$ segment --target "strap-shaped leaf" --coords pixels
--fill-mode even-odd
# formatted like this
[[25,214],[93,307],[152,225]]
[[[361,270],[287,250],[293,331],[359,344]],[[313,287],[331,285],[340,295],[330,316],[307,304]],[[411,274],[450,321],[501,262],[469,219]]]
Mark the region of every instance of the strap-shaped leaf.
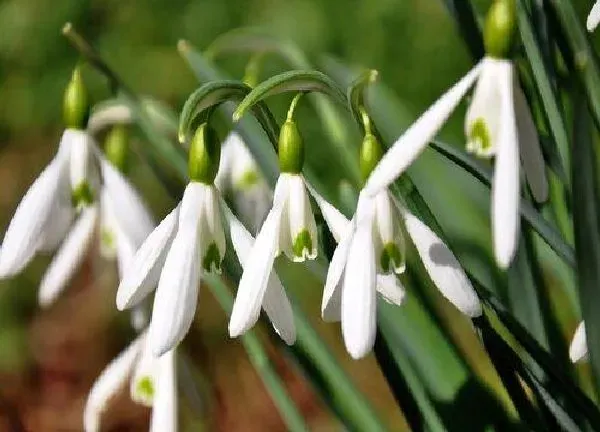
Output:
[[274,76],[264,81],[252,90],[241,102],[236,109],[233,115],[233,120],[237,121],[250,109],[255,105],[267,97],[283,93],[292,92],[319,92],[327,95],[338,102],[343,106],[346,106],[346,99],[343,93],[336,83],[323,73],[311,70],[294,70]]
[[[189,138],[193,125],[206,121],[214,109],[223,103],[231,101],[238,102],[243,99],[251,92],[251,88],[242,82],[227,80],[221,80],[217,81],[212,81],[196,89],[188,98],[184,104],[180,118],[178,132],[178,137],[180,142],[186,142]],[[267,134],[270,140],[276,148],[278,136],[278,126],[272,114],[264,102],[260,101],[252,106],[253,113]]]

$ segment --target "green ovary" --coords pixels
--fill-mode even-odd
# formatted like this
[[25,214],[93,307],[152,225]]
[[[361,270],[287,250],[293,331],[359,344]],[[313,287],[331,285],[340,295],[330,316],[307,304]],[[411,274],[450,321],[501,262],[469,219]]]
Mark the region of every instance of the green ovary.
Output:
[[304,251],[307,251],[307,254],[310,255],[313,246],[312,239],[308,230],[304,228],[295,238],[292,247],[293,252],[296,257],[300,258],[304,258]]
[[487,153],[491,150],[492,144],[490,135],[489,130],[483,118],[478,118],[472,123],[469,134],[468,139],[469,143],[475,147],[471,149],[467,148],[468,151],[473,151],[477,153]]
[[78,207],[83,204],[84,206],[92,204],[94,201],[94,194],[92,189],[88,182],[84,181],[74,188],[72,189],[71,196],[71,200],[74,207]]
[[204,257],[202,262],[203,268],[207,271],[212,271],[221,272],[221,258],[219,250],[216,244],[213,241],[209,246]]
[[152,400],[154,396],[154,385],[150,377],[146,376],[139,380],[136,386],[137,392],[147,399]]
[[380,256],[380,263],[381,267],[384,272],[388,273],[396,269],[403,269],[405,264],[403,255],[400,250],[398,246],[394,243],[388,243],[384,245],[384,246]]

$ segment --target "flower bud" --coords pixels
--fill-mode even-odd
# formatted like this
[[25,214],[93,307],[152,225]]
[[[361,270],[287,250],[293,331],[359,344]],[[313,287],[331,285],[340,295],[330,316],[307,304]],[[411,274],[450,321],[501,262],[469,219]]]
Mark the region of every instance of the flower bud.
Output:
[[484,44],[487,55],[498,58],[507,58],[510,52],[512,41],[516,27],[516,11],[514,0],[496,0],[492,5],[489,10],[486,18],[484,30]]
[[128,126],[124,124],[115,124],[107,134],[105,140],[105,154],[107,159],[121,172],[125,173],[127,169],[128,155],[128,140],[129,136],[128,131]]
[[304,148],[302,138],[295,122],[293,119],[288,118],[281,128],[278,147],[279,160],[279,164],[281,172],[296,174],[301,173],[304,161]]
[[70,81],[67,86],[64,94],[63,107],[63,117],[65,125],[68,129],[75,129],[80,130],[85,129],[89,113],[88,95],[82,77],[80,68],[78,65],[74,70]]
[[374,134],[367,133],[363,140],[360,151],[360,169],[363,182],[366,181],[369,176],[384,154],[381,146]]
[[189,150],[188,169],[189,177],[191,181],[212,185],[219,168],[221,148],[216,135],[213,129],[209,127],[207,123],[203,123],[196,131],[191,141]]

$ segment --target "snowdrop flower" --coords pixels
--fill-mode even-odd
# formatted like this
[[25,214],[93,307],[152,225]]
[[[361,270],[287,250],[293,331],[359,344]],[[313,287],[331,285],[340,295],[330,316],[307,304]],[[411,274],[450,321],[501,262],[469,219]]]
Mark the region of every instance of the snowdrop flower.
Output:
[[[395,201],[385,188],[373,197],[361,192],[355,216],[350,222],[336,209],[321,198],[316,198],[327,224],[338,244],[331,261],[327,276],[322,305],[322,316],[327,321],[341,321],[343,337],[347,350],[353,358],[358,359],[370,352],[374,344],[376,329],[376,291],[390,303],[400,305],[404,296],[404,289],[395,275],[403,273],[405,266],[404,252],[406,239],[411,238],[429,275],[442,294],[463,313],[471,318],[481,315],[482,311],[480,302],[465,273],[449,248],[424,223]],[[381,152],[376,138],[368,132],[361,148],[361,171],[368,174]]]
[[301,173],[304,157],[302,140],[295,122],[292,118],[295,105],[298,100],[296,96],[288,112],[288,117],[281,130],[279,140],[279,162],[281,173],[275,186],[273,204],[256,238],[240,281],[229,324],[230,337],[236,337],[244,333],[254,325],[259,316],[261,305],[264,307],[265,296],[276,256],[281,252],[294,262],[302,262],[307,259],[311,260],[317,258],[317,230],[307,191],[307,185]]
[[573,337],[570,347],[569,352],[570,359],[574,363],[588,358],[588,352],[586,336],[585,323],[581,322],[578,326]]
[[[225,232],[221,221],[224,217],[228,222],[234,248],[243,267],[251,260],[248,256],[253,238],[222,201],[214,182],[219,162],[220,147],[209,127],[204,123],[196,132],[190,146],[189,155],[189,173],[190,181],[185,190],[181,202],[155,229],[137,251],[120,284],[117,294],[117,308],[121,310],[135,306],[157,286],[149,330],[149,341],[153,354],[160,355],[171,349],[181,341],[189,329],[194,318],[198,293],[198,288],[203,272],[213,272],[220,273],[222,260],[226,250]],[[295,331],[289,302],[278,279],[274,277],[268,280],[269,301],[263,305],[276,330],[286,342],[291,343],[295,340]]]
[[600,1],[596,1],[589,14],[587,18],[586,26],[588,31],[591,32],[597,27],[600,22]]
[[13,276],[21,272],[37,253],[54,250],[65,236],[76,213],[80,213],[80,219],[86,219],[82,224],[88,224],[95,211],[93,205],[98,192],[99,177],[98,170],[93,157],[93,140],[84,129],[87,112],[87,97],[79,69],[76,69],[65,93],[65,117],[67,128],[64,132],[56,155],[33,183],[18,206],[6,232],[0,254],[0,277],[4,278]]
[[91,147],[93,155],[93,163],[100,166],[101,185],[97,187],[99,199],[94,198],[82,210],[58,250],[41,281],[38,297],[40,305],[45,306],[52,304],[67,285],[93,246],[99,244],[97,248],[103,257],[109,259],[116,259],[120,278],[135,252],[154,227],[152,218],[143,201],[135,189],[119,171],[113,163],[120,164],[115,151],[115,138],[120,138],[116,141],[123,147],[125,143],[121,127],[116,125],[107,137],[107,154],[113,162],[109,162],[95,147]]
[[148,346],[148,339],[144,331],[117,357],[107,366],[93,384],[87,399],[84,410],[84,432],[97,432],[101,430],[101,421],[111,399],[129,382],[131,399],[135,402],[152,408],[152,412],[149,431],[153,432],[177,430],[177,396],[175,351],[171,350],[158,358],[153,356]]
[[222,144],[220,166],[215,183],[222,194],[230,194],[234,210],[250,228],[252,232],[257,232],[271,206],[272,194],[268,185],[261,173],[252,155],[241,138],[236,132],[231,132]]
[[514,24],[513,3],[509,0],[496,0],[490,11],[486,24],[486,44],[487,56],[424,113],[393,145],[373,172],[365,187],[367,193],[373,195],[382,190],[404,172],[437,133],[471,87],[475,85],[473,99],[466,115],[465,130],[467,141],[466,150],[484,158],[495,157],[495,170],[492,188],[492,227],[495,257],[500,268],[507,268],[515,254],[519,235],[520,176],[519,171],[521,162],[534,199],[541,202],[547,198],[548,189],[544,163],[535,126],[517,78],[512,61],[505,59],[509,51]]

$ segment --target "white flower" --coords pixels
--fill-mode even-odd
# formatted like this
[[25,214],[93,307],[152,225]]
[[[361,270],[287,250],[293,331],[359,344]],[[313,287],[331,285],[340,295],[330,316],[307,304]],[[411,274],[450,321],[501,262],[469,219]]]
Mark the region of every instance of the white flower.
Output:
[[[471,105],[467,113],[465,124],[467,140],[467,150],[481,157],[495,157],[495,171],[492,189],[492,226],[495,256],[500,267],[507,268],[516,252],[519,229],[520,179],[519,174],[520,156],[525,170],[525,175],[535,199],[542,202],[547,198],[548,190],[544,162],[534,124],[525,99],[510,61],[486,57],[425,112],[392,146],[370,176],[365,187],[368,194],[373,195],[386,187],[405,171],[439,130],[471,87],[477,82]],[[519,143],[522,151],[519,157]]]
[[152,219],[140,196],[126,179],[106,160],[96,151],[97,160],[101,168],[102,184],[99,195],[99,200],[82,208],[78,217],[53,259],[41,281],[38,297],[40,305],[47,306],[53,303],[64,290],[94,244],[93,240],[99,237],[99,250],[105,258],[116,258],[120,276],[133,257],[134,253],[154,227]]
[[591,32],[597,27],[600,22],[600,1],[596,1],[589,14],[587,18],[586,26],[588,31]]
[[[155,354],[160,355],[178,344],[189,330],[195,314],[199,283],[203,271],[220,272],[220,265],[225,253],[225,233],[221,224],[222,215],[229,225],[233,246],[243,267],[248,263],[253,238],[222,201],[215,186],[191,181],[186,188],[181,203],[158,226],[148,237],[136,253],[118,288],[117,305],[119,311],[137,305],[158,285],[153,307],[149,333],[150,344]],[[274,276],[269,281],[269,299],[263,306],[278,333],[288,344],[295,341],[295,330],[289,302],[278,279]]]
[[578,326],[573,337],[572,341],[570,346],[569,353],[570,358],[573,363],[583,360],[587,359],[588,355],[588,350],[587,345],[585,323],[581,322]]
[[273,265],[276,256],[282,252],[295,262],[301,262],[307,259],[314,259],[317,255],[317,234],[316,225],[306,189],[304,178],[299,174],[281,173],[275,188],[273,206],[269,212],[252,248],[246,263],[239,285],[230,320],[229,327],[230,336],[236,337],[244,333],[254,325],[258,318],[261,306],[265,307],[265,294],[268,288]]
[[222,144],[219,170],[215,182],[222,194],[230,196],[233,208],[245,224],[249,226],[252,232],[257,232],[271,206],[272,194],[268,185],[261,173],[252,155],[241,138],[236,132],[231,132]]
[[177,401],[176,378],[175,351],[171,350],[158,358],[153,357],[148,347],[146,332],[139,335],[128,347],[105,368],[93,384],[87,399],[84,411],[84,431],[89,432],[96,432],[101,430],[101,418],[111,399],[130,381],[130,393],[132,400],[137,403],[152,407],[152,412],[150,428],[150,432],[169,431],[177,431]]
[[382,295],[386,301],[398,305],[402,303],[405,291],[393,273],[402,273],[404,269],[403,246],[405,229],[412,240],[431,278],[442,294],[462,312],[471,317],[479,316],[482,312],[480,303],[468,279],[451,251],[427,226],[405,209],[396,204],[389,193],[383,190],[373,198],[361,193],[355,217],[350,222],[336,209],[319,196],[315,196],[330,230],[339,243],[330,262],[323,298],[322,315],[326,321],[341,321],[343,335],[346,347],[351,356],[356,359],[363,357],[372,349],[376,330],[376,291]]

